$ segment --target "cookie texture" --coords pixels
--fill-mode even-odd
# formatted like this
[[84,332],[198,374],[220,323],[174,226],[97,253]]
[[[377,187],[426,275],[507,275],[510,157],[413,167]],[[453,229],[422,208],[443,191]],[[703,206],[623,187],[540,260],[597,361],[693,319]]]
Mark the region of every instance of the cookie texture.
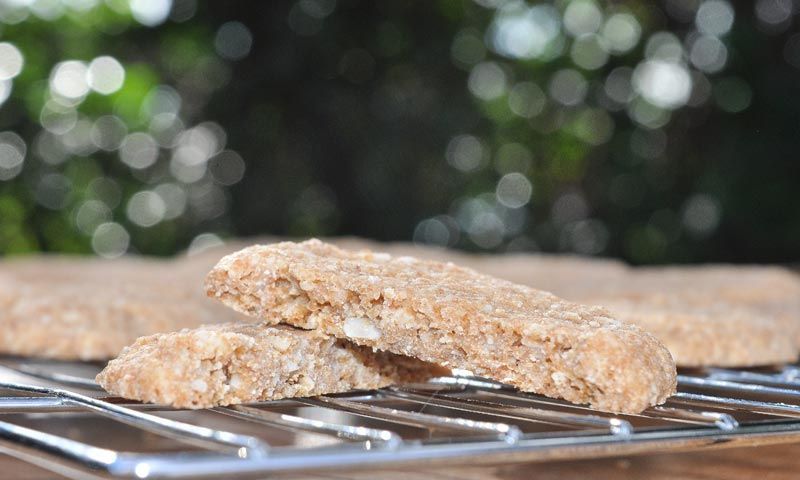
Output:
[[694,307],[683,305],[676,307],[664,307],[655,297],[646,301],[614,300],[598,300],[618,317],[636,324],[653,333],[665,343],[680,367],[703,367],[707,366],[740,367],[765,365],[793,361],[797,356],[796,341],[777,326],[777,319],[760,315],[756,312],[728,307]]
[[121,397],[182,408],[194,409],[294,397],[312,396],[358,389],[375,389],[395,383],[424,381],[432,377],[449,373],[446,369],[414,359],[359,346],[314,332],[283,326],[254,325],[237,323],[207,326],[140,338],[132,345],[124,349],[97,377],[97,381],[106,391]]
[[[744,367],[796,361],[800,342],[800,280],[794,274],[776,267],[706,265],[695,266],[647,268],[631,268],[619,276],[610,276],[594,288],[566,284],[552,285],[557,293],[574,300],[606,306],[620,318],[638,324],[655,335],[667,345],[679,366],[691,367],[714,366]],[[542,283],[543,271],[531,276],[531,282]]]
[[284,323],[348,340],[361,345],[413,357],[452,368],[463,368],[526,390],[614,412],[637,412],[664,401],[675,389],[675,366],[667,349],[651,335],[637,327],[611,317],[605,309],[570,303],[548,293],[501,280],[450,264],[366,251],[350,252],[316,240],[299,243],[288,242],[247,248],[222,259],[206,278],[207,293],[242,313],[273,323]]
[[211,263],[146,259],[133,257],[111,260],[43,256],[0,262],[0,353],[71,360],[105,360],[116,356],[124,346],[131,344],[140,336],[178,330],[203,324],[228,322],[248,319],[204,297],[202,280]]
[[[538,254],[472,255],[443,249],[402,244],[387,244],[381,247],[393,254],[421,256],[427,258],[449,260],[483,273],[551,292],[568,300],[607,307],[616,318],[636,324],[653,334],[667,346],[678,365],[686,367],[720,366],[731,367],[746,367],[796,361],[800,345],[800,276],[782,267],[755,265],[733,265],[715,264],[661,267],[630,267],[619,261],[587,257]],[[337,244],[355,248],[374,248],[375,244],[357,239],[337,239]]]

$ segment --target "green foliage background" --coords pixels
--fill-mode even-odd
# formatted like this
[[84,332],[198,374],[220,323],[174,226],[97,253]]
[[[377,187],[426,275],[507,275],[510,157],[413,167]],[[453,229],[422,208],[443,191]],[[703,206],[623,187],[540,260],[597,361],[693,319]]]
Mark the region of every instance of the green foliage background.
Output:
[[[435,2],[302,0],[294,2],[173,3],[171,16],[153,27],[140,24],[125,1],[53,3],[60,14],[44,20],[31,5],[3,4],[1,41],[14,44],[24,55],[24,66],[0,112],[0,130],[18,133],[27,145],[23,167],[12,179],[0,180],[0,252],[8,254],[38,250],[119,255],[119,238],[97,232],[101,224],[117,225],[129,236],[124,250],[166,255],[208,238],[266,233],[298,236],[352,234],[387,240],[413,240],[475,250],[534,249],[618,256],[637,263],[709,261],[797,261],[800,250],[800,162],[796,160],[800,114],[800,51],[793,12],[781,12],[781,2],[732,5],[722,0],[642,2],[557,1],[553,3],[446,1]],[[118,117],[130,132],[153,132],[154,118],[179,97],[174,114],[183,131],[198,131],[217,140],[202,162],[205,174],[189,182],[174,173],[176,142],[162,141],[156,162],[144,169],[130,168],[115,149],[85,148],[66,152],[58,163],[41,156],[42,111],[53,97],[50,79],[59,61],[89,61],[101,55],[114,56],[126,69],[123,87],[109,95],[90,93],[69,108],[85,126],[108,114]],[[623,102],[608,99],[610,77],[641,71],[645,62],[666,61],[692,76],[691,96],[666,107],[633,86]],[[503,15],[523,17],[543,5],[555,12],[558,30],[537,55],[515,56],[499,48],[492,30]],[[167,184],[183,191],[184,209],[149,226],[131,219],[131,197]],[[634,18],[641,31],[634,46],[626,51],[581,57],[576,42],[604,42],[604,22],[623,13]],[[575,33],[564,16],[578,2],[599,11],[598,27]],[[225,53],[222,26],[242,26],[252,42],[242,59]],[[531,185],[529,199],[520,207],[504,205],[498,184],[512,172],[517,186]],[[726,51],[722,67],[704,68],[692,51],[701,36]],[[514,88],[522,83],[544,95],[536,115],[521,115]],[[583,79],[586,93],[577,103],[565,104],[555,92],[565,84],[564,70]],[[704,23],[702,9],[734,13],[732,28],[714,34]],[[453,157],[454,139],[468,137],[465,152],[479,152],[477,163],[462,169]],[[246,166],[241,180],[225,173],[239,156]],[[679,48],[677,58],[656,50],[664,41]],[[481,72],[494,79],[480,88]],[[54,135],[61,144],[71,134]]]

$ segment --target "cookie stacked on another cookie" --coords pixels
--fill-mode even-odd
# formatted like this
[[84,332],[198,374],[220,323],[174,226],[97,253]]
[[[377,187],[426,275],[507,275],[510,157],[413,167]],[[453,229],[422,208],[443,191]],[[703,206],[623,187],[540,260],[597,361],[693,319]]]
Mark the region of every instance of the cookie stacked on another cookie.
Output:
[[316,240],[249,247],[223,258],[207,277],[207,294],[264,324],[214,326],[143,338],[127,349],[97,377],[108,391],[131,398],[194,408],[295,396],[329,393],[356,388],[375,388],[399,381],[420,381],[458,367],[531,391],[616,412],[637,412],[664,401],[676,388],[675,366],[666,348],[647,332],[611,317],[605,309],[568,303],[550,294],[494,278],[446,263],[367,252],[349,252]]
[[251,247],[223,258],[207,277],[207,292],[238,311],[273,324],[284,323],[370,347],[454,368],[463,368],[525,390],[590,405],[598,409],[617,412],[637,412],[664,401],[675,389],[675,366],[668,351],[657,339],[639,328],[613,318],[605,309],[569,303],[551,294],[498,279],[450,264],[368,252],[349,252],[313,239],[302,243],[286,242],[272,245]]

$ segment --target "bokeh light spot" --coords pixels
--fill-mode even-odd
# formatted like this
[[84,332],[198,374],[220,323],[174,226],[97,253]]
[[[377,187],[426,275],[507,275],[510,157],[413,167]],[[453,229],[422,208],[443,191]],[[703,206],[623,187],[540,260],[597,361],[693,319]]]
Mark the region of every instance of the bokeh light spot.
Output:
[[99,225],[95,230],[92,236],[91,244],[93,249],[96,254],[105,258],[116,258],[122,256],[128,249],[130,242],[130,236],[126,229],[120,224],[113,222],[107,222]]
[[589,207],[587,202],[582,193],[576,190],[572,190],[564,193],[555,200],[551,208],[551,217],[553,222],[558,225],[563,225],[572,222],[585,219],[589,213]]
[[87,189],[87,193],[93,198],[100,200],[112,209],[116,208],[120,203],[122,195],[121,189],[117,181],[109,177],[98,177],[91,181]]
[[151,227],[159,223],[164,219],[166,211],[166,206],[162,197],[155,192],[151,191],[140,191],[131,196],[126,207],[126,215],[133,223],[142,227]]
[[87,118],[79,118],[73,127],[61,137],[61,141],[66,151],[73,155],[80,156],[87,156],[97,151],[97,147],[91,139],[91,132],[93,125]]
[[111,211],[105,203],[97,200],[90,199],[82,203],[75,213],[75,222],[78,229],[83,233],[87,235],[92,235],[100,225],[111,220]]
[[150,27],[154,27],[164,22],[168,17],[172,7],[172,0],[130,0],[130,7],[131,13],[135,20],[141,24]]
[[153,138],[149,134],[141,132],[136,132],[126,136],[121,145],[119,151],[119,155],[122,162],[134,169],[144,169],[154,164],[158,157],[159,149],[157,144]]
[[151,118],[162,114],[169,114],[174,116],[179,113],[182,105],[182,99],[180,94],[173,87],[166,85],[158,85],[149,91],[142,105],[142,113],[146,116]]
[[201,253],[210,249],[224,245],[225,242],[217,235],[213,233],[202,233],[193,238],[187,250],[187,255],[192,256]]
[[72,190],[72,182],[66,177],[59,173],[47,173],[40,178],[36,185],[34,194],[38,203],[44,207],[51,210],[60,210],[66,207],[69,201]]
[[483,62],[476,65],[471,71],[468,82],[469,90],[477,97],[484,100],[492,100],[504,94],[507,88],[507,80],[506,75],[502,68],[496,63],[492,62]]
[[529,8],[522,2],[510,2],[498,11],[488,33],[493,50],[506,57],[513,58],[530,59],[542,57],[546,52],[551,43],[557,39],[560,31],[558,10],[548,5],[537,5]]
[[2,132],[0,135],[0,181],[7,181],[17,176],[22,170],[25,157],[27,151],[27,147],[24,141],[20,136],[13,132]]
[[74,127],[77,121],[78,115],[74,108],[66,106],[51,100],[44,105],[41,111],[39,120],[42,126],[48,131],[56,135],[62,135]]
[[149,126],[149,131],[154,138],[161,147],[170,148],[175,146],[178,137],[184,130],[184,123],[178,116],[172,113],[160,113],[152,117]]
[[61,97],[68,100],[73,100],[83,98],[89,91],[89,85],[87,81],[88,67],[84,62],[73,60],[69,60],[55,64],[50,77],[50,88],[54,95]]
[[525,205],[530,201],[533,189],[532,185],[525,175],[518,172],[513,172],[505,175],[499,180],[496,189],[496,198],[499,203],[509,208],[519,208]]
[[23,67],[24,61],[23,55],[17,47],[11,43],[7,42],[0,42],[0,80],[8,80],[17,76],[21,71]]
[[724,67],[727,60],[728,53],[727,48],[717,37],[708,35],[702,35],[693,42],[691,48],[689,57],[692,64],[699,69],[707,73],[715,73],[719,71]]
[[636,68],[633,75],[633,85],[637,92],[649,102],[658,107],[669,109],[674,109],[686,104],[691,93],[692,81],[688,71],[682,64],[667,61],[653,60],[640,63]]
[[648,40],[645,49],[645,56],[649,59],[654,60],[658,60],[677,63],[683,60],[684,54],[684,49],[682,44],[678,38],[671,32],[655,32]]
[[576,106],[583,102],[586,96],[588,88],[588,84],[584,77],[578,71],[571,69],[564,69],[556,72],[551,78],[548,89],[551,97],[557,102],[569,106]]
[[459,170],[466,172],[474,171],[482,166],[487,159],[486,151],[482,143],[477,137],[470,135],[458,135],[452,139],[448,144],[446,152],[446,158],[449,164]]
[[36,0],[31,3],[29,7],[32,13],[39,18],[48,21],[54,21],[63,16],[66,10],[66,7],[62,1],[58,0]]
[[587,219],[569,223],[563,227],[561,237],[560,248],[586,255],[595,255],[602,252],[606,247],[610,236],[607,228],[601,221],[593,219]]
[[194,218],[200,221],[216,218],[224,214],[227,209],[227,198],[224,191],[218,186],[210,182],[202,182],[190,186],[188,190],[188,197],[190,209],[189,212]]
[[486,249],[490,249],[495,248],[502,243],[505,233],[505,226],[501,218],[494,212],[486,211],[480,213],[474,217],[468,228],[468,233],[470,240],[480,247]]
[[169,17],[172,21],[180,23],[185,22],[194,17],[197,11],[197,0],[174,0],[172,8]]
[[603,22],[603,15],[598,5],[594,1],[588,0],[574,0],[568,3],[563,15],[563,21],[565,29],[572,35],[576,37],[585,34],[594,33],[598,31]]
[[665,126],[671,118],[670,114],[671,110],[660,107],[640,97],[628,104],[627,111],[629,117],[639,125],[649,129],[656,129]]
[[631,82],[631,78],[633,73],[632,69],[628,67],[617,67],[608,74],[604,83],[604,92],[609,98],[618,103],[624,105],[631,101],[634,97],[634,93]]
[[33,144],[35,154],[46,164],[53,165],[58,165],[66,161],[69,155],[59,137],[46,130],[42,130],[36,137]]
[[547,99],[545,94],[539,86],[532,82],[520,82],[511,89],[508,96],[508,101],[509,109],[515,114],[524,118],[532,118],[541,113],[545,107]]
[[89,65],[87,73],[87,83],[92,90],[104,95],[108,95],[115,92],[121,88],[124,82],[125,75],[125,71],[122,65],[114,58],[110,56],[102,56],[94,59]]
[[226,150],[221,152],[212,158],[209,163],[209,170],[212,176],[217,183],[228,186],[236,184],[243,178],[245,171],[245,163],[241,156],[234,151]]
[[187,203],[187,194],[185,188],[173,183],[165,183],[155,187],[154,192],[160,196],[165,206],[164,219],[169,220],[180,217],[185,211]]
[[13,89],[13,85],[11,80],[0,80],[0,105],[2,105],[9,97]]
[[773,31],[778,30],[782,30],[783,28],[777,29],[774,27],[788,27],[790,19],[795,11],[795,7],[792,0],[757,0],[755,4],[755,11],[756,17]]
[[247,56],[251,49],[253,41],[253,36],[249,29],[241,22],[231,21],[223,24],[217,31],[214,42],[214,46],[217,53],[222,57],[231,60],[239,60]]
[[604,40],[596,34],[585,34],[575,39],[570,50],[570,56],[574,64],[586,70],[595,70],[600,68],[607,63],[609,55]]
[[99,148],[106,151],[112,151],[118,149],[126,137],[128,130],[126,124],[116,116],[112,115],[105,115],[98,118],[92,126],[90,133],[91,141]]
[[585,142],[591,145],[600,145],[609,141],[613,135],[614,129],[614,120],[607,112],[601,109],[592,108],[582,111],[577,117],[571,129],[572,133]]
[[486,54],[484,44],[478,31],[471,29],[466,29],[459,32],[454,38],[451,47],[451,56],[455,64],[464,67],[471,67],[484,59]]
[[602,36],[610,52],[614,54],[623,54],[629,51],[638,44],[641,36],[641,27],[638,21],[633,15],[626,13],[618,13],[609,17],[602,29]]
[[413,241],[418,244],[429,244],[441,246],[449,246],[455,244],[459,238],[459,233],[454,221],[451,217],[445,216],[440,216],[426,219],[418,223],[414,230],[413,237]]
[[729,2],[725,0],[706,0],[700,5],[695,18],[695,23],[698,30],[704,33],[712,35],[720,36],[729,32],[734,22],[734,12],[733,8]]
[[682,222],[687,231],[694,236],[699,237],[705,237],[711,234],[716,229],[719,224],[721,213],[721,207],[717,199],[707,194],[695,194],[687,200],[683,207]]

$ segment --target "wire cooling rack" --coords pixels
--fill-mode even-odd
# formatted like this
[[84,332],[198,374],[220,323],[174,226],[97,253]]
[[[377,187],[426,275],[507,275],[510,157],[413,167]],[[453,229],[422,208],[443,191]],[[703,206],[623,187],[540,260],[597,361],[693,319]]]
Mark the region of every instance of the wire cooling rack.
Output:
[[90,364],[40,361],[2,357],[0,365],[0,451],[70,478],[253,478],[312,475],[316,472],[346,472],[417,467],[438,467],[521,463],[592,458],[715,447],[755,445],[800,441],[800,367],[791,365],[753,370],[712,369],[680,372],[679,391],[664,405],[649,409],[640,415],[612,415],[536,395],[521,393],[503,384],[468,376],[441,377],[424,384],[410,384],[377,390],[193,411],[143,404],[105,395],[92,380],[101,367]]

